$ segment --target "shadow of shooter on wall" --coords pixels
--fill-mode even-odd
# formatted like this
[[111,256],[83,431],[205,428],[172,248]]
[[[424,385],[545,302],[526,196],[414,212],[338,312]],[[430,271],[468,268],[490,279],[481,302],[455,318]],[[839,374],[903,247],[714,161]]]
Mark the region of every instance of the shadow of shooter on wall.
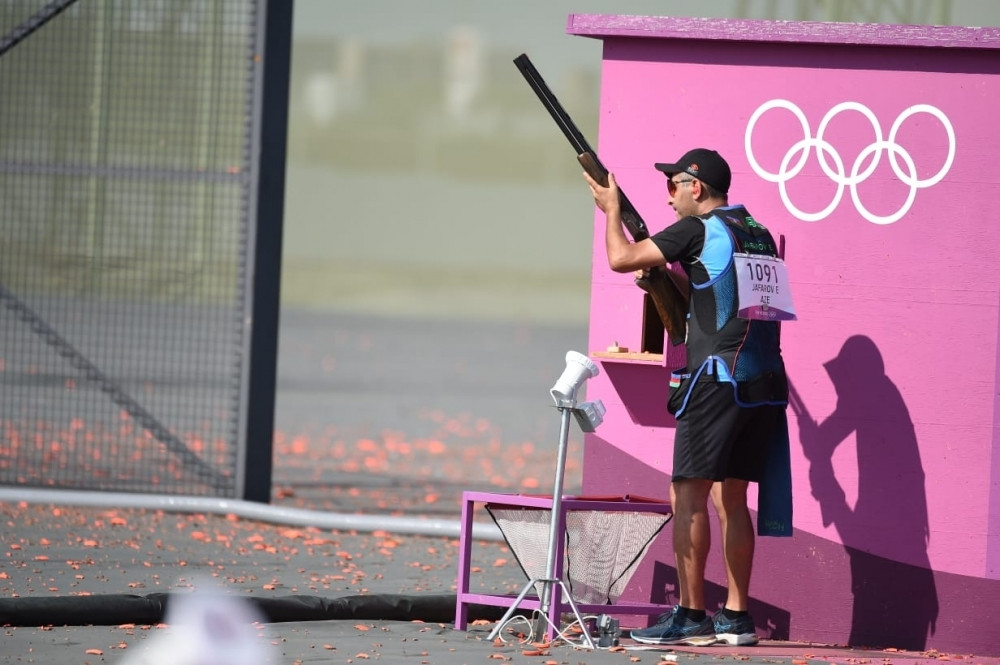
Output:
[[[812,494],[820,504],[823,525],[836,528],[850,563],[853,610],[849,644],[853,646],[890,646],[919,650],[925,648],[928,636],[934,633],[939,611],[938,595],[928,557],[929,529],[925,479],[913,424],[899,390],[886,374],[882,357],[875,343],[864,335],[848,337],[837,356],[823,364],[838,396],[834,412],[820,422],[811,416],[793,387],[789,402],[799,421],[800,440],[810,465],[809,476]],[[851,506],[833,468],[833,454],[853,433],[857,457],[857,501]]]

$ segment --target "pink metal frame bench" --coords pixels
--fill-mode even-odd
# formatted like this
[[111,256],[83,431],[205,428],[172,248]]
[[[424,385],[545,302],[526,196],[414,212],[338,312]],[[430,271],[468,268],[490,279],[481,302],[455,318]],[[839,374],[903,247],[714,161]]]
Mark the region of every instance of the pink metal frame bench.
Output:
[[[470,592],[470,572],[473,537],[472,530],[476,503],[552,510],[552,497],[533,495],[521,495],[463,491],[458,569],[455,629],[465,630],[468,622],[468,605],[475,604],[505,607],[509,608],[516,600],[517,596],[508,594],[495,595]],[[563,496],[558,516],[558,533],[566,534],[566,512],[576,510],[619,512],[651,512],[663,514],[673,513],[669,502],[631,499],[627,497],[612,499]],[[669,606],[659,604],[630,602],[614,604],[575,603],[583,615],[603,614],[618,615],[658,615],[668,610]],[[560,625],[560,615],[573,610],[562,597],[559,585],[553,585],[549,615],[550,623],[548,638],[553,638],[551,625]],[[556,555],[556,577],[562,579],[565,538],[560,538]],[[519,609],[540,610],[541,601],[536,597],[525,597],[519,604]]]

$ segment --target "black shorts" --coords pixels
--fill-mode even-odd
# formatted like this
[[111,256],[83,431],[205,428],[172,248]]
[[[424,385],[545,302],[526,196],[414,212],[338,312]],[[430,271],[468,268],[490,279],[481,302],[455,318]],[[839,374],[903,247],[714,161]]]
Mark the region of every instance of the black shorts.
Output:
[[686,408],[677,422],[673,460],[673,479],[696,478],[717,481],[733,478],[757,482],[763,477],[767,445],[784,406],[768,405],[747,408],[736,405],[733,385],[726,382],[699,381],[694,385]]

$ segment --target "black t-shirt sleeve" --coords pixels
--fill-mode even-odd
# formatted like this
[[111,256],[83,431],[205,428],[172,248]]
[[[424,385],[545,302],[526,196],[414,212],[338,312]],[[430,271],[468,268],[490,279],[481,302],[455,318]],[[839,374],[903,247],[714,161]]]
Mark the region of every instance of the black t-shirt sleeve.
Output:
[[701,253],[704,244],[705,234],[705,228],[702,221],[691,216],[683,218],[652,236],[651,240],[657,245],[667,262],[679,261],[688,264]]

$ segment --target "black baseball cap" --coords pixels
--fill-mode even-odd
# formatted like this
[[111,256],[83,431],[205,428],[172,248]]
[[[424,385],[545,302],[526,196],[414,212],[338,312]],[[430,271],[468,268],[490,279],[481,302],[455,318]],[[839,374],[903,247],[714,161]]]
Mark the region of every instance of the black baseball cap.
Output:
[[670,177],[678,173],[686,173],[704,182],[723,194],[727,194],[730,187],[732,175],[728,164],[719,153],[713,150],[702,148],[697,148],[687,152],[675,163],[655,163],[655,168]]

